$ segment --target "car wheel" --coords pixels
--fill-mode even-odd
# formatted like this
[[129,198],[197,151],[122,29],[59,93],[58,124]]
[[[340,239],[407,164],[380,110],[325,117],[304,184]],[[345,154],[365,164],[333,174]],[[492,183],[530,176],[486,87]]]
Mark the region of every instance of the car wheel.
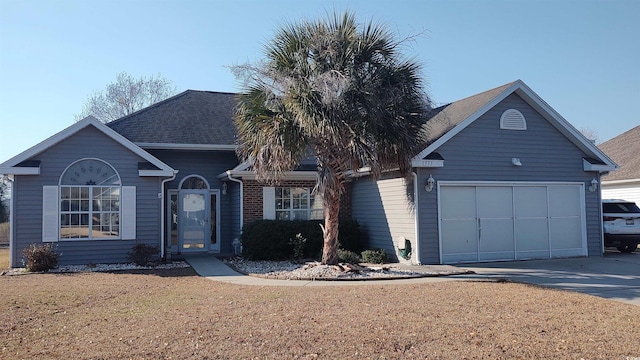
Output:
[[633,244],[631,245],[622,245],[617,247],[618,250],[623,253],[630,253],[634,252],[637,248],[637,244]]

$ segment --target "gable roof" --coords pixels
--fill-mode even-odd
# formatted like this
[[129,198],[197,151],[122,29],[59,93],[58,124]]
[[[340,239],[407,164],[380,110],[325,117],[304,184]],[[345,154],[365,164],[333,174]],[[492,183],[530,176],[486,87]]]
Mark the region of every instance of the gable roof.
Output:
[[623,180],[640,179],[640,146],[640,125],[639,125],[599,145],[599,148],[621,166],[618,170],[609,174],[602,178],[603,181],[616,181]]
[[190,149],[198,148],[203,149],[236,150],[236,131],[233,122],[233,113],[236,102],[235,98],[236,94],[218,92],[188,90],[179,94],[107,124],[112,129],[143,148]]
[[412,159],[413,166],[422,167],[423,160],[436,151],[439,147],[464,129],[508,96],[515,93],[545,118],[553,126],[588,156],[590,163],[597,163],[597,171],[611,171],[616,169],[617,165],[559,114],[534,92],[521,79],[512,82],[478,94],[456,101],[433,110],[429,119],[423,126],[423,130],[426,147]]
[[0,173],[16,175],[39,175],[39,161],[35,166],[31,159],[44,151],[88,127],[93,127],[148,162],[155,166],[158,170],[147,171],[147,176],[170,176],[175,172],[171,167],[150,154],[108,127],[92,116],[88,116],[82,120],[57,133],[36,145],[0,164]]

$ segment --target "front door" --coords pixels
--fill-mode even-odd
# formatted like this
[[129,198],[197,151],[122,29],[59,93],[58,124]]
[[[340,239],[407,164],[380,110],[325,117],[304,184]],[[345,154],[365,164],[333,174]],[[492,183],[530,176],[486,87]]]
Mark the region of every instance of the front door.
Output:
[[210,198],[208,190],[181,190],[179,194],[178,233],[178,241],[181,252],[207,251],[210,237],[211,228],[210,224],[211,214]]

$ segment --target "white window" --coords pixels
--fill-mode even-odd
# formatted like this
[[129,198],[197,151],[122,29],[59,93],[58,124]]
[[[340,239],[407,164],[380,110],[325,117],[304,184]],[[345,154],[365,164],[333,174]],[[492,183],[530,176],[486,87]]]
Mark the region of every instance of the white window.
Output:
[[312,193],[312,189],[306,188],[295,188],[277,187],[275,190],[275,218],[279,220],[306,220],[323,219],[323,208],[321,199]]
[[121,184],[120,177],[110,165],[98,159],[83,159],[70,165],[61,176],[60,185],[60,239],[95,239],[120,238],[120,220]]

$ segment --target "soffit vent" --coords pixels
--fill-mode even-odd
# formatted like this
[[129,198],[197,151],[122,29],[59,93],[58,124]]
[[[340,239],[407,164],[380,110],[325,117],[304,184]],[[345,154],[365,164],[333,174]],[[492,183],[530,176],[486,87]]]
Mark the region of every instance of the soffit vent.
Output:
[[510,130],[526,130],[526,121],[522,113],[515,109],[507,109],[502,115],[500,119],[500,128]]

